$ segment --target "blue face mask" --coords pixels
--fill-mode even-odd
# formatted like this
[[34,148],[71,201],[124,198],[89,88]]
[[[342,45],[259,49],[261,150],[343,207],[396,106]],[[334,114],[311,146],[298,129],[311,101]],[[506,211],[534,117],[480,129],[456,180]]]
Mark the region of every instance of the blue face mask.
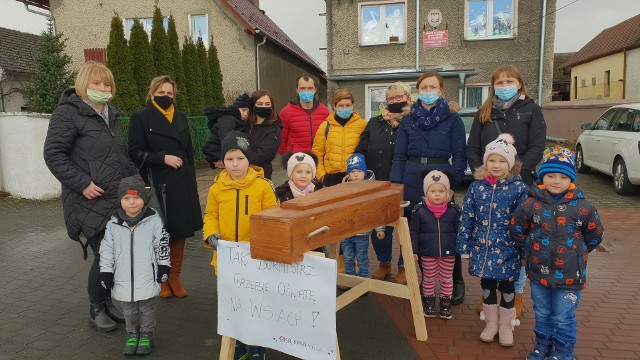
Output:
[[312,102],[314,98],[315,92],[311,91],[303,91],[298,93],[299,97],[302,102],[308,103]]
[[336,115],[341,118],[344,119],[348,119],[353,113],[353,109],[349,108],[341,108],[336,110]]
[[513,98],[518,92],[517,85],[512,85],[514,86],[500,87],[494,87],[495,95],[503,101],[507,101]]
[[418,98],[422,101],[423,104],[427,105],[431,105],[435,103],[439,98],[440,97],[438,92],[426,92],[420,91],[419,94]]

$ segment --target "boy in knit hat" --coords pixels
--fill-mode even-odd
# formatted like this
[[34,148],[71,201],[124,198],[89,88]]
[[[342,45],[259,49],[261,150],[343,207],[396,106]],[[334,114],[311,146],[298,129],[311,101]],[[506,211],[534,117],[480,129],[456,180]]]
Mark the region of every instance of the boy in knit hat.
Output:
[[[214,178],[214,182],[209,191],[204,217],[204,246],[214,249],[213,258],[211,262],[217,276],[217,252],[218,240],[223,239],[227,241],[250,241],[250,216],[265,209],[277,206],[278,202],[271,181],[263,177],[263,169],[257,166],[249,165],[251,158],[250,140],[245,134],[237,131],[231,131],[221,142],[224,166],[224,170]],[[258,358],[264,359],[264,347],[248,346],[237,340],[234,359]]]
[[146,355],[151,353],[153,332],[156,323],[155,298],[160,292],[159,283],[167,281],[170,269],[169,234],[164,230],[162,220],[154,210],[146,206],[147,192],[143,179],[138,175],[121,179],[118,189],[121,207],[106,225],[105,236],[100,245],[100,280],[103,287],[111,290],[112,297],[121,301],[126,324],[127,338],[123,351],[123,355]]
[[[345,273],[351,275],[356,275],[362,277],[368,277],[369,269],[369,260],[368,253],[370,230],[345,239],[341,241],[341,249],[344,256],[345,266]],[[347,174],[342,182],[351,182],[365,180],[375,180],[375,176],[372,171],[367,169],[365,159],[363,155],[355,152],[347,161]],[[378,239],[384,239],[384,234],[385,226],[375,228]],[[356,274],[355,259],[358,261],[358,274]]]
[[574,161],[574,154],[571,150],[557,146],[548,148],[544,152],[543,161],[538,170],[539,185],[531,187],[529,196],[520,208],[514,214],[510,231],[517,246],[525,253],[535,316],[535,330],[536,344],[526,359],[533,360],[554,359],[573,359],[575,345],[577,337],[577,323],[575,312],[579,306],[582,290],[586,284],[586,280],[588,253],[592,251],[601,243],[604,231],[595,207],[585,199],[583,194],[575,184],[576,176]]

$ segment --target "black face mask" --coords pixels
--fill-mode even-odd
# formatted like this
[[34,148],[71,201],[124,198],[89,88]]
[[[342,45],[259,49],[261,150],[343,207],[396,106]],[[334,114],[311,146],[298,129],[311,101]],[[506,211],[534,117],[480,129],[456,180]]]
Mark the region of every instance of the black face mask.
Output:
[[388,104],[387,107],[390,113],[402,113],[403,109],[403,108],[407,106],[407,102],[405,101],[403,102],[401,102],[392,104]]
[[267,119],[271,116],[272,112],[272,108],[270,107],[254,107],[254,109],[253,110],[256,115],[262,118]]
[[155,101],[158,106],[165,110],[167,110],[174,103],[174,99],[172,97],[166,96],[155,96],[153,100]]

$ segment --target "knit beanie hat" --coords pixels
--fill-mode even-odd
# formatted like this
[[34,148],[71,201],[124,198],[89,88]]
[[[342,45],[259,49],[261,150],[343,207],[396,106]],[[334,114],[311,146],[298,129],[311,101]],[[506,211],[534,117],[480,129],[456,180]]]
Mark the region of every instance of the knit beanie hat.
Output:
[[572,182],[576,181],[575,160],[575,153],[569,149],[559,146],[552,147],[549,147],[544,150],[542,163],[538,169],[538,178],[541,183],[544,175],[551,173],[561,173],[570,177]]
[[300,164],[306,164],[310,166],[312,170],[312,175],[314,179],[316,176],[316,164],[312,156],[306,153],[302,152],[298,152],[293,154],[292,154],[287,163],[287,174],[288,178],[291,178],[291,175],[296,166]]
[[434,184],[441,184],[445,186],[447,193],[451,194],[450,183],[449,178],[442,172],[437,170],[433,170],[428,173],[424,178],[423,183],[423,188],[425,195],[429,187]]
[[122,200],[125,195],[136,195],[142,198],[145,203],[147,202],[147,192],[145,184],[142,178],[138,175],[134,175],[121,180],[118,186],[118,199]]
[[226,153],[230,150],[234,150],[236,149],[242,151],[249,161],[251,163],[251,156],[250,141],[246,134],[238,131],[230,131],[224,138],[221,143],[221,153],[223,160]]
[[368,169],[367,169],[364,155],[363,155],[359,153],[355,153],[349,157],[347,161],[347,174],[351,172],[351,171],[355,169],[360,170],[366,173],[367,173]]
[[499,155],[506,159],[510,169],[512,169],[515,164],[516,157],[517,151],[513,145],[515,142],[511,134],[504,133],[499,135],[497,139],[490,143],[486,146],[483,158],[483,163],[486,164],[487,160],[490,155],[495,154]]
[[232,107],[237,108],[247,108],[251,109],[253,106],[254,101],[248,94],[244,93],[237,97],[232,104]]

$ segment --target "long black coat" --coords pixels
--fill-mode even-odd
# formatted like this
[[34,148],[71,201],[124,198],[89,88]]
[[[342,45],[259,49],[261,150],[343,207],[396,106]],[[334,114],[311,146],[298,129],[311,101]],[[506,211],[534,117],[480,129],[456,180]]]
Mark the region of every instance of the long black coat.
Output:
[[[184,113],[176,110],[171,124],[163,114],[148,101],[147,107],[131,116],[129,128],[129,156],[138,166],[142,165],[140,172],[148,185],[147,169],[151,169],[154,183],[159,184],[166,184],[167,220],[165,226],[170,235],[171,240],[180,239],[193,236],[197,230],[202,229],[203,223],[196,182],[192,142],[186,117]],[[172,155],[180,157],[184,165],[176,170],[164,163],[164,155]],[[143,165],[144,155],[148,155]]]
[[[517,154],[522,164],[521,176],[526,184],[531,185],[533,181],[531,174],[541,160],[546,142],[546,126],[541,108],[530,99],[517,100],[505,114],[493,108],[491,115],[492,121],[497,122],[502,133],[509,133],[514,137]],[[481,125],[479,119],[480,109],[474,119],[467,143],[467,159],[473,171],[482,165],[485,148],[487,144],[495,140],[499,135],[494,123],[490,122]]]
[[264,171],[264,177],[271,180],[272,172],[272,162],[276,155],[281,141],[282,124],[280,120],[278,120],[271,124],[257,124],[252,126],[249,130],[249,137],[251,141],[251,155],[250,164],[262,167]]
[[360,153],[365,156],[367,168],[373,171],[377,180],[381,180],[388,181],[391,169],[393,159],[398,128],[392,128],[390,124],[380,116],[376,116],[371,118],[364,130],[361,134],[359,143],[355,150],[356,153]]
[[[51,173],[62,183],[62,196],[65,224],[70,238],[79,241],[81,232],[87,238],[92,238],[105,229],[106,224],[119,206],[117,188],[120,180],[136,173],[136,169],[127,155],[127,147],[124,134],[116,118],[122,113],[116,108],[108,103],[109,127],[99,114],[76,94],[73,88],[64,92],[57,107],[51,117],[44,146],[44,160]],[[92,182],[105,191],[100,197],[89,201],[81,193]]]

